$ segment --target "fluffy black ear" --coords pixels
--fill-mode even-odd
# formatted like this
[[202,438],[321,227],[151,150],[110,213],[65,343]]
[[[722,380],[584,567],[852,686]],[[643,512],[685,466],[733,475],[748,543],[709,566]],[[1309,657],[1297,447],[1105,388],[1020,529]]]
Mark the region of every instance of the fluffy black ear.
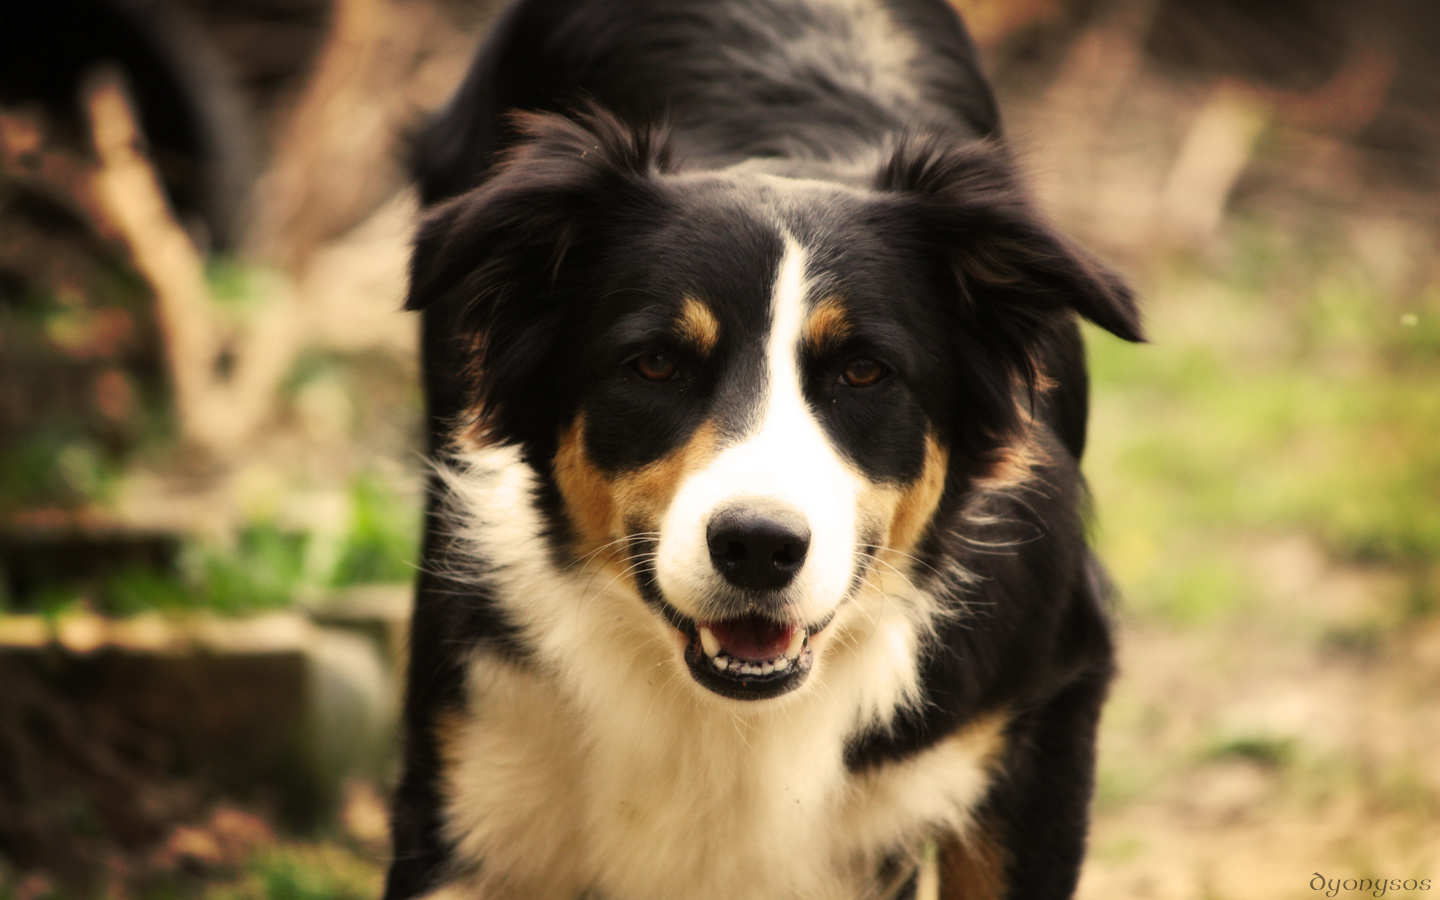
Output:
[[663,131],[649,127],[630,127],[603,109],[593,107],[572,117],[549,113],[516,113],[510,121],[521,138],[477,187],[433,209],[424,217],[415,239],[406,309],[421,310],[463,288],[470,300],[481,300],[505,289],[504,281],[518,261],[516,254],[548,249],[557,262],[562,258],[577,225],[596,216],[601,198],[607,195],[620,206],[644,193],[650,176],[670,170],[671,152]]
[[572,299],[585,285],[583,265],[618,219],[660,200],[658,175],[670,170],[670,152],[663,133],[654,128],[628,126],[606,111],[593,108],[571,117],[548,113],[517,113],[511,123],[520,138],[477,187],[430,210],[419,225],[411,258],[407,310],[427,310],[427,318],[445,323],[439,330],[447,346],[427,349],[431,365],[441,359],[445,377],[464,381],[468,394],[455,402],[468,409],[491,440],[526,441],[541,427],[554,396],[542,367],[563,336]]
[[971,303],[1001,303],[1017,328],[1036,326],[1059,311],[1072,310],[1123,339],[1139,342],[1145,339],[1132,292],[1121,279],[1093,257],[1054,231],[1030,204],[1020,188],[1008,155],[996,143],[975,142],[959,146],[941,138],[903,140],[877,175],[876,188],[903,195],[912,205],[911,214],[929,241],[940,241],[956,270],[963,296]]

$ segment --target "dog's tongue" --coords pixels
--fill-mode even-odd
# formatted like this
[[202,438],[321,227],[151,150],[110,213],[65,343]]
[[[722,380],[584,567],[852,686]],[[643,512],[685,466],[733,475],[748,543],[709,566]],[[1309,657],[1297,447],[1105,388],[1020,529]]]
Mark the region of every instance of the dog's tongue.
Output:
[[723,650],[731,657],[746,661],[762,661],[774,659],[784,654],[795,634],[796,626],[777,623],[759,616],[747,616],[742,618],[708,623],[708,627],[719,641]]

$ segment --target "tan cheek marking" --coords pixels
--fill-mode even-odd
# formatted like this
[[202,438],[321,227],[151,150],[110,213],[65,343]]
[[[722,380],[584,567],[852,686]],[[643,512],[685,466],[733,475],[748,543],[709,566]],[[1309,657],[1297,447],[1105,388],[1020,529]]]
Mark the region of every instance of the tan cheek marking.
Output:
[[[608,477],[591,463],[584,453],[584,419],[581,415],[562,437],[555,458],[555,476],[571,522],[577,533],[580,555],[596,554],[601,564],[618,572],[628,572],[624,545],[612,542],[628,533],[630,523],[642,531],[655,531],[684,479],[714,456],[717,441],[714,423],[702,424],[686,443],[667,456],[633,472]],[[629,574],[624,577],[633,583]]]
[[[555,477],[572,524],[577,533],[581,555],[592,553],[611,541],[615,518],[614,487],[610,480],[591,463],[584,453],[585,420],[581,414],[561,438],[554,462]],[[605,556],[605,562],[617,563],[622,559],[623,547],[616,545]]]
[[948,462],[948,452],[932,434],[926,437],[926,454],[921,473],[917,479],[907,485],[875,484],[863,492],[859,502],[862,527],[880,531],[879,555],[882,561],[902,570],[907,566],[907,560],[933,516],[944,489]]
[[714,457],[717,442],[715,425],[711,422],[706,422],[696,429],[688,441],[669,455],[635,472],[616,478],[615,497],[619,522],[622,528],[624,522],[636,523],[648,530],[657,530],[660,522],[684,480]]
[[901,493],[891,517],[887,547],[907,554],[912,552],[932,518],[943,492],[948,466],[948,452],[932,434],[926,437],[926,456],[921,476]]
[[803,329],[804,339],[811,350],[817,350],[840,342],[851,333],[853,326],[850,321],[847,309],[839,297],[828,297],[818,302],[807,317]]
[[676,324],[678,335],[696,347],[702,355],[708,356],[718,344],[720,335],[720,325],[714,314],[706,304],[694,298],[686,297]]

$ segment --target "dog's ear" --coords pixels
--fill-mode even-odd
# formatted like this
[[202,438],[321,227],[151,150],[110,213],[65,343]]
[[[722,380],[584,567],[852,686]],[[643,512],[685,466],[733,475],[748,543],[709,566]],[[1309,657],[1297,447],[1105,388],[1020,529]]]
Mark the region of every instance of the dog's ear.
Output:
[[910,217],[926,242],[938,241],[954,267],[963,297],[985,316],[984,304],[999,304],[1018,328],[1036,324],[1060,311],[1071,310],[1127,341],[1145,341],[1133,294],[1120,278],[1101,263],[1052,229],[1022,194],[1009,157],[1001,147],[985,140],[958,146],[936,138],[903,140],[877,174],[876,189],[903,195],[910,205]]
[[628,126],[609,113],[594,107],[573,116],[525,112],[510,119],[518,140],[477,187],[430,210],[419,225],[411,259],[407,310],[427,310],[446,346],[432,349],[432,364],[452,369],[451,376],[467,387],[466,397],[455,399],[469,410],[449,409],[445,414],[473,420],[487,440],[524,441],[540,436],[556,398],[553,376],[542,369],[564,336],[574,299],[587,284],[584,259],[593,257],[622,214],[642,214],[662,199],[658,175],[670,171],[670,149],[660,129]]
[[1065,342],[1075,312],[1126,340],[1144,341],[1134,297],[1118,276],[1053,230],[1026,200],[1004,149],[988,141],[958,145],[940,138],[903,140],[880,170],[876,180],[881,225],[898,240],[918,248],[931,263],[937,284],[953,293],[962,322],[953,334],[952,362],[962,388],[957,413],[969,426],[956,431],[956,450],[978,461],[976,472],[992,471],[1008,438],[1022,430],[1029,419],[1016,396],[1017,386],[1028,393],[1032,411],[1038,394],[1064,372],[1054,370],[1056,342]]
[[559,265],[579,226],[596,216],[604,199],[620,207],[650,190],[651,176],[669,171],[672,156],[664,132],[653,127],[630,127],[605,110],[594,106],[571,117],[552,113],[516,113],[510,123],[520,137],[479,186],[429,211],[418,229],[410,266],[410,284],[405,309],[420,310],[461,293],[465,302],[485,302],[506,291],[517,264],[539,255],[550,257],[551,270]]

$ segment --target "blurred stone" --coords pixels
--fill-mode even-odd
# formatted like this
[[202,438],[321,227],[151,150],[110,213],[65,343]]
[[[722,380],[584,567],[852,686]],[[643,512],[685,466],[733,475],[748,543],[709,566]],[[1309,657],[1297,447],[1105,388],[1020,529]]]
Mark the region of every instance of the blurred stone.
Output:
[[[272,805],[297,826],[323,821],[333,814],[342,784],[354,777],[376,778],[387,770],[396,713],[393,667],[379,644],[362,631],[318,626],[301,614],[285,613],[235,620],[211,618],[168,619],[153,615],[117,621],[89,615],[67,616],[52,625],[27,616],[0,620],[0,668],[43,687],[42,705],[68,707],[86,734],[61,737],[98,742],[106,754],[139,761],[159,778],[196,779],[225,796]],[[7,783],[14,775],[0,770],[0,795],[27,792],[44,800],[72,789],[62,769],[45,772],[39,792]],[[0,696],[0,721],[29,722],[23,709],[6,710],[7,700]],[[57,735],[33,733],[26,723],[16,741],[50,742]],[[103,792],[106,777],[102,766],[86,775],[92,788]]]
[[376,584],[349,588],[307,608],[311,620],[323,626],[347,629],[363,634],[376,642],[382,649],[392,669],[398,675],[403,667],[413,593],[413,586],[409,584]]

